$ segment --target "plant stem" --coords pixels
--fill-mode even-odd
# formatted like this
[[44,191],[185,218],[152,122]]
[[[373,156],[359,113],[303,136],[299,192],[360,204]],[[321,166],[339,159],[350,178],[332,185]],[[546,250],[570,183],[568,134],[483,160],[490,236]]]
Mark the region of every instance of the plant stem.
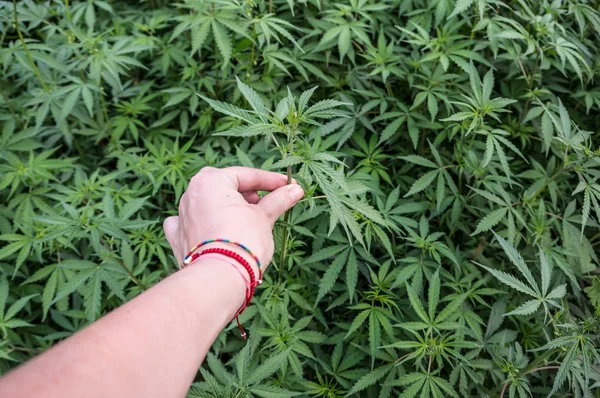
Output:
[[562,220],[564,220],[564,218],[553,213],[549,212],[545,212],[545,214],[559,219]]
[[148,287],[136,277],[133,273],[120,259],[116,259],[117,262],[123,269],[128,275],[133,282],[140,287],[144,291],[148,289]]
[[425,139],[425,134],[423,131],[421,134],[419,145],[419,153],[422,154],[424,153]]
[[518,125],[521,125],[524,119],[527,115],[532,98],[528,98],[526,102],[522,113],[519,119]]
[[[286,211],[284,218],[284,225],[282,235],[281,249],[280,253],[279,270],[278,281],[281,282],[282,278],[283,270],[287,255],[287,245],[289,226],[289,221],[291,210],[291,208]],[[292,153],[296,126],[291,126],[290,131],[289,138],[288,136],[289,150],[287,153]],[[287,185],[291,184],[292,180],[292,166],[287,166]]]
[[[534,360],[526,367],[521,371],[521,375],[525,375],[530,373],[537,369],[540,365],[551,357],[551,356],[560,352],[560,349],[554,349],[547,351]],[[503,386],[502,390],[505,390],[505,386],[509,384],[509,379],[503,383]],[[501,388],[499,384],[493,391],[497,391]]]
[[24,347],[21,347],[10,344],[8,344],[9,352],[16,351],[34,354],[37,354],[41,352],[40,350],[32,349]]
[[410,352],[397,359],[394,363],[397,364],[401,362],[402,362],[402,360],[413,354],[414,354],[414,352]]
[[568,171],[569,171],[574,168],[570,166],[567,166],[556,173],[549,179],[546,180],[542,187],[538,189],[530,199],[531,200],[532,200],[537,197],[540,193],[542,193],[545,188],[557,177],[562,173]]
[[[553,365],[551,366],[546,366],[533,369],[522,374],[522,376],[524,376],[531,373],[543,370],[558,369],[561,367],[557,365]],[[503,398],[506,389],[510,383],[508,382],[510,381],[506,381],[500,393],[499,398]]]
[[40,82],[44,90],[49,93],[50,89],[49,88],[44,81],[30,53],[26,43],[19,26],[17,7],[16,0],[13,0],[13,5],[15,26],[18,36],[22,44],[27,57],[31,64],[33,69],[36,76]]
[[[125,271],[133,282],[140,287],[144,291],[148,289],[148,287],[136,277],[135,276],[131,270],[127,267],[123,261],[118,258],[115,258],[115,260],[120,267]],[[100,239],[100,240],[104,247],[110,252],[112,252],[112,250],[108,244],[107,245],[106,241],[101,238]]]
[[[252,27],[252,45],[250,59],[248,63],[247,74],[247,78],[249,81],[252,73],[252,68],[254,64],[255,60],[254,61],[255,53],[256,37],[257,37],[255,24],[253,22]],[[250,10],[250,19],[253,20],[252,10]]]
[[479,256],[482,252],[485,244],[485,237],[483,237],[482,239],[481,237],[479,244],[477,248],[474,256],[472,260],[472,261],[476,262]]
[[2,87],[2,85],[0,85],[0,93],[2,96],[8,109],[14,120],[17,126],[17,127],[21,127],[21,123],[19,122],[18,118],[11,105],[8,97]]
[[101,80],[100,82],[99,80],[98,85],[100,88],[100,92],[99,94],[105,122],[110,136],[112,136],[112,132],[108,115],[108,111],[106,103],[104,97],[104,91],[101,85]]
[[306,198],[301,200],[296,203],[299,203],[304,202],[309,200],[313,200],[326,198],[326,195],[318,195],[320,196],[315,196]]
[[71,15],[70,11],[69,0],[64,0],[66,15],[68,21],[71,21]]

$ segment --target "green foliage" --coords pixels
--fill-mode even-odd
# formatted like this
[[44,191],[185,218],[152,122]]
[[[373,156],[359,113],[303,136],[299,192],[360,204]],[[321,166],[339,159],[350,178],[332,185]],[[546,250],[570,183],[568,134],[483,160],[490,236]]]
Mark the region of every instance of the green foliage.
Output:
[[285,172],[304,186],[306,197],[275,225],[276,256],[255,301],[242,317],[251,337],[246,343],[227,330],[219,336],[189,393],[193,397],[457,397],[598,396],[600,384],[600,289],[598,249],[600,245],[600,153],[596,115],[600,110],[600,17],[598,1],[466,0],[237,1],[231,0],[64,1],[43,2],[23,1],[0,3],[0,375],[42,351],[170,275],[177,268],[159,223],[173,213],[189,179],[203,166],[241,165]]

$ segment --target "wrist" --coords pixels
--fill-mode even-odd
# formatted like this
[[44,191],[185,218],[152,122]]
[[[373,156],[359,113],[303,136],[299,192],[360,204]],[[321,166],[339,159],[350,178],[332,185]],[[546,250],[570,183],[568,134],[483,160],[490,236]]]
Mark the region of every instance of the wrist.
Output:
[[[193,280],[194,290],[200,289],[204,292],[215,290],[221,292],[226,292],[222,300],[219,300],[219,306],[221,310],[218,315],[222,318],[220,323],[222,327],[228,324],[237,314],[240,308],[245,303],[246,291],[246,283],[234,267],[219,260],[212,258],[204,258],[200,257],[191,265],[180,271],[186,275],[186,279]],[[194,300],[187,303],[192,311],[195,312],[205,304],[205,300]],[[196,291],[193,295],[196,298],[200,297]],[[204,315],[200,311],[199,316]]]
[[[230,265],[230,269],[235,270],[239,275],[241,280],[243,280],[246,288],[245,299],[243,303],[235,313],[235,318],[242,336],[245,340],[247,336],[239,320],[239,316],[249,305],[254,295],[255,289],[258,284],[262,283],[262,273],[257,265],[258,275],[248,261],[241,255],[232,250],[221,247],[213,247],[207,248],[203,244],[204,248],[200,253],[189,254],[187,258],[191,258],[191,262],[185,262],[186,265],[194,261],[213,260]],[[241,248],[248,251],[245,247]]]

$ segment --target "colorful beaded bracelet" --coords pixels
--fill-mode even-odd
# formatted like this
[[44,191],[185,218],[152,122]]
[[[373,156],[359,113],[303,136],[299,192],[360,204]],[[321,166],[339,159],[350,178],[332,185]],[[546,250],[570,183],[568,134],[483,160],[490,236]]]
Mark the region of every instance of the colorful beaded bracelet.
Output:
[[186,255],[180,268],[183,268],[188,265],[194,261],[199,257],[199,253],[194,252],[204,245],[211,243],[219,242],[224,243],[231,244],[239,247],[248,253],[253,257],[257,264],[259,271],[259,278],[257,283],[260,284],[262,283],[262,265],[260,260],[256,254],[252,250],[243,244],[228,239],[218,238],[216,239],[211,239],[205,240],[199,243],[192,248]]

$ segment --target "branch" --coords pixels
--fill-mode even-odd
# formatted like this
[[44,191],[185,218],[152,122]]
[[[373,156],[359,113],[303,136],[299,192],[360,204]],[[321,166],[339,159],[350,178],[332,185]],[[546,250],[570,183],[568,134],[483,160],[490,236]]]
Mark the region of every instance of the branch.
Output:
[[[147,290],[148,288],[145,284],[138,279],[133,273],[124,263],[121,259],[117,258],[115,258],[115,260],[120,267],[127,273],[131,280],[143,290]],[[112,252],[112,251],[108,244],[101,237],[100,240],[104,247],[110,252]]]
[[44,90],[49,93],[50,89],[49,88],[44,81],[30,53],[24,38],[20,29],[19,24],[16,0],[13,0],[14,18],[15,24],[15,28],[17,32],[19,38],[22,44],[27,57],[31,64],[34,72],[36,76],[40,82]]
[[[524,376],[531,373],[544,370],[557,369],[561,367],[557,365],[552,365],[550,366],[546,366],[533,369],[522,374],[522,376]],[[503,398],[506,389],[510,383],[510,380],[507,380],[504,384],[504,385],[500,393],[499,398]]]

